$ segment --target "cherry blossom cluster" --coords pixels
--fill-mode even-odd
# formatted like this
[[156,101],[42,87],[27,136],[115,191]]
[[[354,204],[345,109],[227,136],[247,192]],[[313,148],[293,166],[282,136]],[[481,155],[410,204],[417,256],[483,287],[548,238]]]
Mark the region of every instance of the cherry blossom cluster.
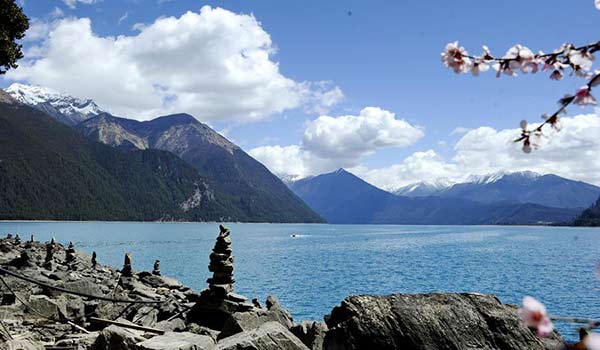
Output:
[[533,148],[537,148],[538,146],[537,140],[541,139],[544,126],[549,125],[556,130],[560,130],[559,118],[561,114],[566,113],[566,109],[569,105],[574,104],[582,106],[591,105],[597,105],[597,101],[591,93],[592,89],[600,84],[600,71],[596,71],[589,80],[588,83],[577,90],[574,95],[567,95],[559,100],[559,109],[551,115],[547,114],[542,115],[543,122],[529,130],[527,121],[523,120],[520,124],[521,130],[522,128],[521,135],[514,141],[523,143],[522,151],[529,154]]
[[[519,310],[519,315],[524,323],[531,329],[533,329],[539,337],[549,337],[553,332],[554,328],[551,318],[548,314],[545,306],[533,297],[527,296],[523,298],[523,305]],[[580,338],[579,342],[573,344],[567,343],[564,344],[564,349],[600,350],[600,334],[590,332],[591,330],[600,326],[600,322],[592,320],[585,320],[560,317],[555,318],[564,321],[578,322],[587,321],[588,326],[580,329]]]
[[[522,45],[516,45],[510,48],[503,57],[494,57],[488,48],[484,45],[482,54],[478,56],[472,56],[457,42],[447,44],[446,48],[441,57],[444,65],[458,74],[470,73],[476,76],[493,68],[498,78],[502,75],[516,76],[519,71],[523,73],[536,73],[540,71],[549,71],[551,80],[561,80],[565,75],[565,71],[570,69],[571,75],[589,79],[587,84],[578,89],[574,95],[567,95],[559,101],[559,108],[554,114],[544,114],[542,123],[530,129],[526,121],[521,122],[521,135],[514,141],[522,143],[524,153],[530,153],[538,145],[537,140],[541,138],[544,126],[549,125],[559,131],[559,118],[561,114],[566,113],[566,107],[572,104],[583,106],[597,105],[597,101],[591,93],[593,88],[600,84],[600,70],[592,71],[595,58],[594,54],[600,50],[600,41],[577,47],[572,44],[565,44],[551,53],[540,52],[535,54],[528,48]],[[596,6],[600,6],[600,0],[596,0]]]
[[600,50],[600,41],[578,47],[571,44],[565,44],[551,53],[539,52],[535,54],[528,48],[522,45],[515,45],[508,50],[504,56],[500,57],[493,56],[487,46],[483,46],[483,52],[478,56],[472,56],[457,42],[447,44],[445,50],[441,55],[444,65],[458,74],[471,73],[476,76],[483,72],[489,71],[491,66],[496,72],[497,77],[503,75],[516,76],[518,71],[525,73],[536,73],[541,70],[551,72],[550,79],[559,80],[563,78],[566,70],[570,68],[572,73],[580,77],[591,77],[591,71],[595,58],[594,53]]

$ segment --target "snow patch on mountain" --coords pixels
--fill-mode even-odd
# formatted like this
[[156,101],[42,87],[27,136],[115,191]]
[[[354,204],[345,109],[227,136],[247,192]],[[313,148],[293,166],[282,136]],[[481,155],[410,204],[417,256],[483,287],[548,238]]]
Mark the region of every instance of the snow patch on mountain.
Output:
[[484,175],[473,175],[467,178],[467,180],[463,183],[485,184],[489,184],[494,183],[502,179],[507,176],[515,177],[519,177],[525,179],[534,180],[542,176],[541,174],[535,172],[529,171],[524,171],[520,172],[516,171],[500,171]]
[[397,189],[391,192],[399,196],[418,197],[423,197],[428,196],[435,195],[444,190],[450,187],[455,183],[447,179],[439,179],[432,182],[428,182],[424,181],[411,184]]
[[81,99],[61,93],[49,88],[18,83],[14,83],[4,90],[12,97],[21,103],[29,105],[47,113],[64,123],[69,125],[73,125],[98,115],[104,111],[91,99]]

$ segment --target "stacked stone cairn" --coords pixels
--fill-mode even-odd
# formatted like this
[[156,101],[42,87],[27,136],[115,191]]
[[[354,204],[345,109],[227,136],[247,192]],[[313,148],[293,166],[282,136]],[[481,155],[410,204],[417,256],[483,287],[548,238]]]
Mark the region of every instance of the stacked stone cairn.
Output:
[[130,253],[126,253],[124,258],[124,262],[123,267],[121,270],[121,276],[126,277],[132,277],[133,275],[132,262],[131,254]]
[[74,263],[76,259],[76,253],[75,248],[73,242],[69,242],[69,244],[66,251],[66,263],[70,265]]
[[152,274],[157,276],[161,276],[160,267],[160,260],[155,260],[153,267],[153,269]]
[[210,263],[208,267],[209,271],[213,273],[213,277],[209,278],[207,281],[210,290],[214,296],[225,298],[229,293],[233,292],[233,285],[235,281],[233,274],[233,259],[231,246],[230,231],[222,225],[220,225],[220,232],[217,238],[216,243],[210,256]]
[[208,268],[213,275],[207,279],[208,289],[203,290],[200,295],[199,299],[188,315],[188,320],[210,328],[220,330],[229,316],[234,313],[247,311],[255,309],[254,304],[248,302],[246,297],[233,293],[235,280],[233,272],[234,268],[233,266],[234,258],[232,254],[230,232],[228,228],[221,225],[219,227],[220,231],[213,249],[209,257],[210,261]]

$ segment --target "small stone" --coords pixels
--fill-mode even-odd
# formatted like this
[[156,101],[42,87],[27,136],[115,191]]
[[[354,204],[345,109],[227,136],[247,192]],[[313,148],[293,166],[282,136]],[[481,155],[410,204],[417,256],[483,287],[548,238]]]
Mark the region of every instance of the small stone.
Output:
[[227,299],[232,301],[239,302],[243,302],[247,301],[247,298],[241,295],[234,293],[228,293],[227,295]]

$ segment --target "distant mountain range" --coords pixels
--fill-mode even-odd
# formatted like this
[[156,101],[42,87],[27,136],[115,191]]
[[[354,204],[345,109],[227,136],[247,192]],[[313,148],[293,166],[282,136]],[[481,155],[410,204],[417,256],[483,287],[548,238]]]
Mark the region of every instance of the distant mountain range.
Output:
[[[75,138],[68,133],[83,134],[88,140],[99,141],[113,147],[93,148],[103,155],[88,156],[88,158],[117,154],[127,157],[143,154],[164,154],[176,160],[178,171],[190,172],[201,188],[211,192],[201,198],[213,198],[222,205],[220,209],[196,215],[169,212],[165,218],[203,220],[221,220],[261,222],[323,222],[322,218],[313,211],[272,173],[238,147],[205,125],[185,113],[161,117],[147,122],[141,122],[112,116],[99,109],[93,101],[84,101],[43,88],[14,84],[6,90],[18,103],[6,103],[1,117],[9,118],[16,131],[20,127],[19,120],[14,118],[14,113],[23,116],[23,122],[37,118],[49,127],[45,135],[27,135],[27,129],[20,129],[23,137],[29,137],[46,142],[60,142],[54,139],[60,136],[67,140]],[[186,191],[188,202],[184,207],[194,206],[195,201],[192,197],[196,193],[194,188],[192,192]],[[40,170],[36,162],[28,165],[41,174],[48,171],[40,161]],[[51,173],[47,175],[58,176],[65,185],[70,181],[68,175]],[[148,220],[163,219],[162,215],[149,214],[143,218]],[[47,115],[73,128],[58,127]],[[28,152],[35,144],[30,145],[22,141],[23,152]],[[64,156],[61,152],[69,147],[64,147],[53,153],[60,158]],[[143,213],[127,216],[132,220],[138,220]],[[103,208],[97,210],[95,219],[100,219]],[[181,199],[164,191],[163,196]],[[140,170],[133,167],[122,171],[133,172]],[[0,151],[7,151],[11,144],[6,144]],[[133,187],[114,191],[134,191]],[[44,215],[30,218],[45,219]],[[30,191],[44,191],[34,187]],[[140,189],[146,186],[142,183],[138,183]],[[91,201],[103,201],[97,197]],[[63,212],[69,216],[72,210]],[[183,165],[186,169],[179,169],[179,165]],[[9,95],[3,95],[6,102]],[[55,167],[54,163],[45,166]],[[15,192],[11,198],[20,194]],[[125,168],[127,163],[120,163]]]
[[421,182],[398,189],[392,194],[375,187],[342,169],[335,172],[298,180],[291,178],[283,179],[288,186],[240,148],[188,114],[174,114],[143,122],[112,116],[101,109],[91,100],[82,100],[41,87],[13,84],[4,92],[0,93],[0,219],[113,220],[165,220],[275,222],[323,222],[323,218],[332,223],[429,224],[529,224],[570,222],[580,213],[577,223],[600,223],[600,203],[581,213],[599,198],[600,187],[551,175],[542,175],[529,172],[492,174],[457,184],[441,181],[434,183]]
[[488,176],[480,177],[473,181],[454,185],[435,194],[444,197],[462,198],[485,203],[490,203],[507,200],[516,201],[523,203],[533,203],[551,207],[568,208],[586,208],[593,204],[600,196],[600,188],[596,186],[579,181],[570,180],[552,174],[542,175],[531,172],[516,172],[514,173],[498,173]]
[[492,203],[502,201],[513,201],[538,204],[545,206],[561,208],[586,208],[593,204],[600,196],[600,187],[578,181],[571,180],[550,174],[543,175],[528,171],[524,172],[499,172],[483,176],[473,176],[463,183],[452,184],[448,182],[441,182],[433,183],[421,182],[402,187],[392,193],[402,196],[416,197],[437,196],[447,198],[460,198],[485,203]]
[[394,195],[369,184],[356,176],[341,169],[334,172],[297,181],[290,184],[290,188],[330,223],[357,224],[375,223],[380,224],[544,224],[570,221],[584,209],[582,208],[556,208],[533,203],[526,203],[515,200],[501,200],[487,203],[456,197],[429,196],[425,197],[410,197]]

